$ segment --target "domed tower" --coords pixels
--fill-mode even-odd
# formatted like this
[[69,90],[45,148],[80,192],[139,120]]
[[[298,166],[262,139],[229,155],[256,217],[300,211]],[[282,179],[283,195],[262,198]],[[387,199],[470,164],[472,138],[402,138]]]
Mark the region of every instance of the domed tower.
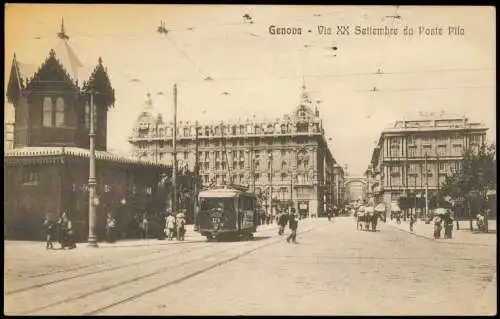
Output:
[[[90,109],[88,105],[89,101],[89,94],[93,89],[95,97],[95,119],[97,127],[96,150],[106,150],[107,128],[107,111],[114,103],[114,91],[110,83],[109,78],[100,58],[97,65],[93,70],[83,65],[70,45],[69,39],[62,26],[55,44],[50,38],[50,43],[41,43],[39,48],[50,48],[48,55],[43,63],[37,69],[31,64],[23,63],[14,55],[6,95],[9,103],[13,104],[15,115],[14,148],[44,146],[67,146],[89,148],[89,129]],[[84,78],[85,74],[91,75],[81,88],[78,82],[78,78]]]
[[[303,84],[302,89],[301,99],[299,104],[291,116],[295,119],[296,131],[298,133],[304,133],[314,129],[319,119],[319,112],[316,105],[311,101],[309,93],[306,90],[305,84],[304,86]],[[315,111],[312,110],[314,106]]]
[[152,141],[158,136],[158,129],[162,127],[163,123],[161,115],[154,116],[153,111],[153,102],[150,94],[148,91],[146,100],[144,104],[143,109],[135,121],[129,141],[133,148],[133,156],[137,158],[146,159],[154,159],[156,153],[152,151]]

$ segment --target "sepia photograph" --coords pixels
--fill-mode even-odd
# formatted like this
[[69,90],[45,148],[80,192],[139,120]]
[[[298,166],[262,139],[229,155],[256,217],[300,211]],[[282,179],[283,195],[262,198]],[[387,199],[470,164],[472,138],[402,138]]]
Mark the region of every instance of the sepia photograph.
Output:
[[370,315],[497,315],[496,96],[496,10],[486,6],[403,6],[124,4],[4,4],[4,315],[100,315],[230,315]]

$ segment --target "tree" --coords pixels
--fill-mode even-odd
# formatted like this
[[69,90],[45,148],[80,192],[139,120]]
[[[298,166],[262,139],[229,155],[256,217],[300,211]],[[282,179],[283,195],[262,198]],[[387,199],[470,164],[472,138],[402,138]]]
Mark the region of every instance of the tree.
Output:
[[494,144],[488,145],[483,144],[477,151],[470,149],[466,150],[462,163],[462,167],[454,171],[451,176],[447,176],[440,192],[441,198],[450,198],[455,201],[464,198],[477,203],[479,210],[485,210],[487,203],[487,193],[492,190],[496,190],[496,183],[497,179],[496,172],[496,147]]

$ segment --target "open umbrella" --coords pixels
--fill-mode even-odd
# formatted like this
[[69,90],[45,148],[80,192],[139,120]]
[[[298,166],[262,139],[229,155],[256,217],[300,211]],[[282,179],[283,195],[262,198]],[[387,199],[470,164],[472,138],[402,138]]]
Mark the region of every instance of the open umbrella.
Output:
[[448,210],[444,208],[437,208],[434,210],[434,214],[437,215],[445,215],[450,213],[449,210]]
[[394,202],[392,203],[391,204],[391,211],[394,212],[399,212],[402,210],[398,207],[400,206],[396,203]]
[[383,203],[379,203],[381,204],[376,205],[374,209],[375,211],[380,212],[385,212],[386,208],[384,204]]

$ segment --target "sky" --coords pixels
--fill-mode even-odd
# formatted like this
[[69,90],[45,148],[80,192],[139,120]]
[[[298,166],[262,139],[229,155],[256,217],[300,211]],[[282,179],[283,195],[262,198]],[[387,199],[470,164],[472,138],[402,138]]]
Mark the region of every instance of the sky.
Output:
[[[172,120],[174,82],[178,84],[178,119],[206,122],[218,120],[228,121],[249,118],[277,118],[293,111],[299,102],[302,84],[306,86],[313,100],[320,100],[319,109],[326,137],[331,139],[329,147],[337,162],[346,166],[350,175],[362,175],[367,168],[375,142],[384,128],[389,127],[397,120],[417,118],[420,112],[445,112],[466,117],[475,122],[482,122],[490,129],[487,138],[495,143],[496,122],[495,79],[496,17],[494,7],[330,6],[171,5],[107,5],[7,4],[5,8],[5,78],[7,82],[14,53],[19,61],[35,68],[43,63],[52,47],[58,54],[61,43],[56,35],[64,18],[65,31],[70,38],[68,42],[83,66],[77,75],[82,82],[101,56],[116,94],[116,105],[108,114],[108,148],[123,154],[131,150],[127,141],[135,121],[144,107],[147,92],[152,94],[155,112],[161,112],[166,120]],[[356,26],[377,28],[387,26],[400,30],[397,36],[369,35],[354,35]],[[274,35],[269,32],[270,25],[301,28],[301,35]],[[428,29],[442,28],[443,35],[418,34],[421,27]],[[13,119],[13,108],[5,99],[5,122]],[[318,26],[331,27],[332,35],[322,35],[318,33]],[[338,25],[350,27],[350,35],[337,34]],[[448,34],[450,25],[464,31],[461,35]],[[157,32],[162,20],[168,32],[166,36]],[[405,25],[414,29],[413,35],[402,34]],[[204,81],[208,76],[214,81]]]

